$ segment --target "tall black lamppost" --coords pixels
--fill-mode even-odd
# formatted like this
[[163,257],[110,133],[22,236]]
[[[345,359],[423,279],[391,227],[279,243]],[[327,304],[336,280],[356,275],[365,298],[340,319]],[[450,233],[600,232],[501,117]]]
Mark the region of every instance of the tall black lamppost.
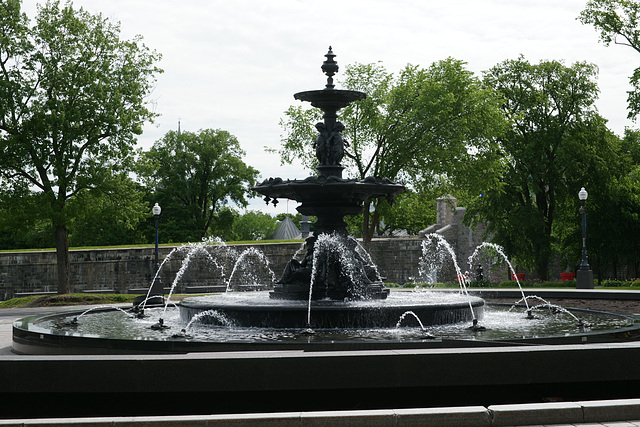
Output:
[[154,271],[154,275],[158,273],[159,263],[158,249],[159,243],[159,217],[161,213],[161,208],[157,202],[152,208],[152,212],[155,218],[155,258]]
[[586,244],[586,214],[585,207],[588,194],[584,187],[582,187],[578,194],[579,199],[581,203],[580,211],[582,218],[582,261],[579,269],[577,273],[577,282],[576,284],[577,288],[592,289],[594,288],[593,278],[593,274],[588,263]]
[[149,294],[149,299],[146,303],[146,305],[154,305],[163,304],[164,300],[163,296],[164,292],[163,286],[159,276],[158,277],[159,263],[159,219],[161,212],[161,208],[157,202],[152,209],[155,221],[155,231],[154,274],[153,272],[154,277]]
[[144,310],[144,307],[151,306],[164,305],[164,291],[159,275],[158,277],[159,265],[159,217],[161,213],[161,208],[156,202],[152,209],[152,212],[155,218],[155,240],[154,265],[151,285],[149,290],[146,294],[136,297],[133,302],[134,307],[141,308]]

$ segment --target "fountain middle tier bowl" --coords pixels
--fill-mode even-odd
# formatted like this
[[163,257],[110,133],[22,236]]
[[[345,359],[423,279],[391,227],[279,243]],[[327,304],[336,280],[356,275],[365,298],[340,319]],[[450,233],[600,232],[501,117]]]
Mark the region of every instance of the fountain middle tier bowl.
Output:
[[355,213],[359,213],[362,202],[369,199],[383,197],[391,199],[404,191],[404,185],[384,178],[369,177],[362,180],[348,179],[332,176],[328,177],[322,176],[317,177],[313,176],[302,180],[284,180],[280,178],[269,178],[251,189],[272,199],[283,198],[299,201],[304,204],[309,204],[329,202],[333,205],[355,206],[359,208]]
[[[314,300],[309,307],[308,301],[270,299],[268,292],[245,292],[186,298],[179,303],[181,320],[187,322],[198,314],[202,323],[220,324],[226,322],[235,326],[250,327],[287,328],[385,328],[394,327],[402,317],[410,312],[412,317],[419,318],[423,326],[443,325],[483,318],[484,302],[481,298],[459,294],[445,294],[414,292],[394,292],[385,300],[330,301],[326,300]],[[214,312],[215,316],[205,315]]]

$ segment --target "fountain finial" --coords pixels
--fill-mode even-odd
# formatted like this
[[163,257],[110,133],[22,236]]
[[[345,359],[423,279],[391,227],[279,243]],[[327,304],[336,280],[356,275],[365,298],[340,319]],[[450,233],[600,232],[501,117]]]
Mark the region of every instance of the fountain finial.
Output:
[[330,45],[328,52],[325,56],[327,60],[323,62],[321,68],[328,77],[327,82],[325,89],[330,90],[334,89],[335,85],[333,83],[333,76],[337,73],[339,68],[337,63],[334,59],[336,55],[332,52],[332,48]]

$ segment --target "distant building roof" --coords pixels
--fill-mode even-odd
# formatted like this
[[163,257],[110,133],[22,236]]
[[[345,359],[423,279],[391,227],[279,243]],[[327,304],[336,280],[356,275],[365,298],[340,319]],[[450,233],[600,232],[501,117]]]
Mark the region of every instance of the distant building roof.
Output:
[[301,232],[289,217],[285,217],[280,223],[278,227],[271,238],[273,240],[282,240],[297,239],[301,239]]

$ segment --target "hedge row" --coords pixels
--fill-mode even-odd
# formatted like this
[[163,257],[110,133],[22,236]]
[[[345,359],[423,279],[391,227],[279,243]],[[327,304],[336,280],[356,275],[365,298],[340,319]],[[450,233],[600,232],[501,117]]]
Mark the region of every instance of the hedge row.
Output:
[[602,286],[605,287],[640,287],[640,279],[632,279],[627,281],[613,280],[606,280],[602,281]]

